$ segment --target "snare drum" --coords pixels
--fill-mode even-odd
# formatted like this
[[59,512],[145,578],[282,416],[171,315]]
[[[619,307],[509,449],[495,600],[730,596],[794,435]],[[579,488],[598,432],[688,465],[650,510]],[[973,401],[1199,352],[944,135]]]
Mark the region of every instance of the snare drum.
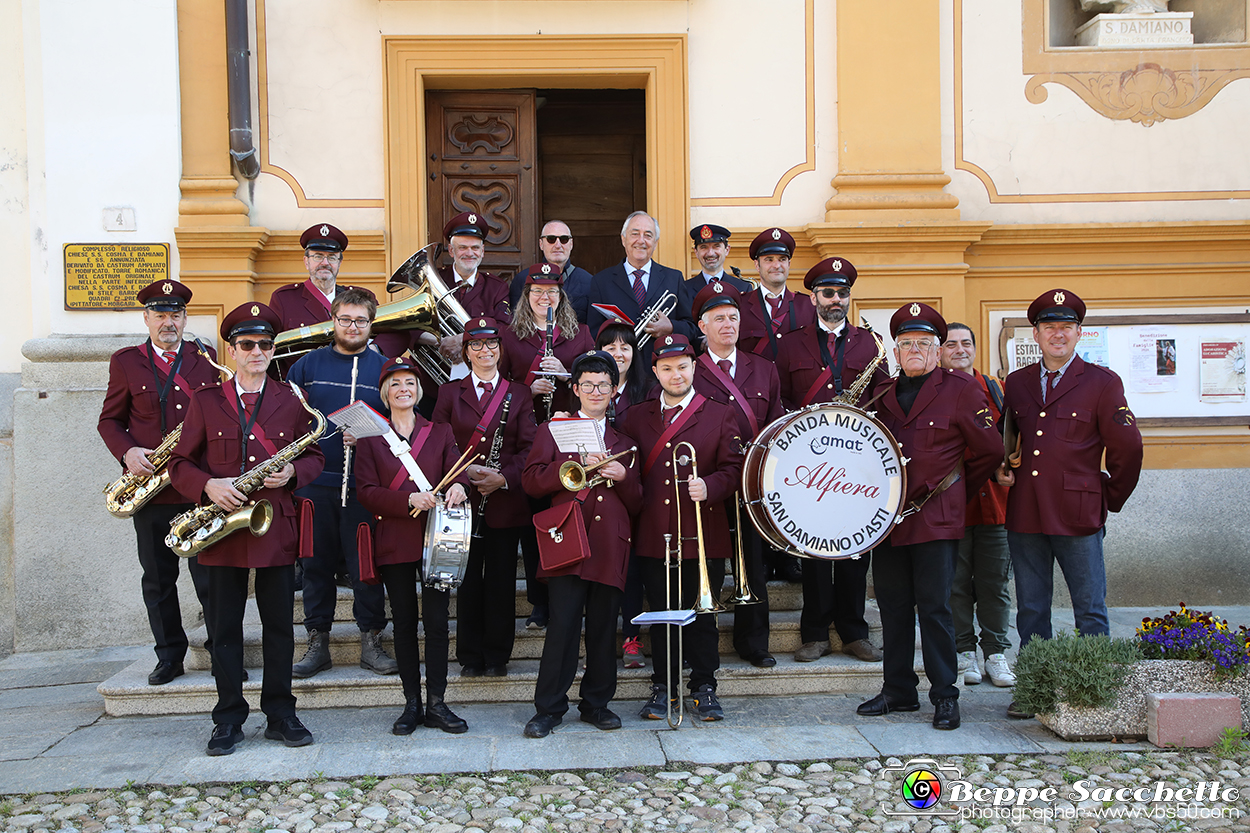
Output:
[[880,421],[853,406],[826,403],[811,406],[784,416],[767,425],[746,451],[741,485],[748,515],[764,539],[778,549],[801,558],[838,559],[858,556],[882,541],[896,524],[907,485],[903,458],[896,440]]
[[424,583],[432,588],[447,591],[460,585],[464,577],[470,549],[472,524],[472,511],[468,501],[454,507],[448,507],[440,495],[435,509],[430,510],[427,517],[424,550]]

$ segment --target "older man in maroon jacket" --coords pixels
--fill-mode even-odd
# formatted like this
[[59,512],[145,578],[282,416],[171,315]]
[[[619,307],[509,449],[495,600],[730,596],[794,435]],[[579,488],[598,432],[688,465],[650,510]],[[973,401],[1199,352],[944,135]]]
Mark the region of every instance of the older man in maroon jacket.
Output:
[[[1143,443],[1118,375],[1107,368],[1085,362],[1075,353],[1086,308],[1084,302],[1070,290],[1056,289],[1043,293],[1030,306],[1027,313],[1043,355],[1042,362],[1019,369],[1008,376],[1004,396],[1004,418],[1013,421],[1021,444],[1019,469],[999,468],[997,482],[1010,487],[1006,523],[1016,584],[1018,629],[1022,649],[1033,637],[1050,638],[1054,563],[1058,561],[1072,598],[1076,628],[1081,635],[1109,634],[1102,541],[1107,513],[1121,510],[1137,484],[1143,460]],[[1016,710],[1014,702],[1007,713],[1014,717],[1032,716]],[[1105,451],[1106,473],[1101,469]]]
[[884,684],[880,694],[860,705],[857,713],[869,716],[918,710],[917,677],[913,669],[915,622],[919,619],[924,666],[935,711],[933,726],[948,731],[960,726],[955,641],[949,600],[959,543],[963,536],[966,505],[993,471],[1000,457],[1001,444],[987,400],[972,377],[938,368],[939,346],[946,336],[946,323],[938,312],[926,304],[915,302],[903,305],[891,318],[890,327],[901,374],[880,400],[878,415],[909,458],[903,519],[873,554],[874,585],[882,616],[884,655]]
[[[833,400],[865,373],[878,353],[877,343],[870,332],[852,325],[848,319],[851,292],[858,274],[853,264],[845,258],[831,256],[812,267],[804,277],[804,286],[812,291],[817,321],[783,338],[776,362],[783,404],[789,411]],[[820,560],[807,559],[802,562],[803,606],[800,622],[801,643],[794,660],[808,663],[832,652],[829,637],[830,624],[835,627],[843,644],[843,652],[868,663],[881,660],[881,652],[868,639],[869,628],[864,617],[867,574],[871,559],[867,555],[858,559]],[[889,379],[885,369],[878,365],[856,403],[862,405],[872,399],[878,386]]]
[[[182,341],[187,320],[186,305],[193,295],[190,288],[175,280],[167,279],[154,282],[137,293],[150,336],[143,344],[118,350],[111,358],[108,385],[97,428],[108,449],[130,475],[143,478],[154,477],[157,470],[149,458],[165,437],[183,424],[193,392],[219,383],[218,371],[193,346]],[[142,570],[142,593],[154,639],[158,663],[148,678],[149,685],[163,685],[183,674],[188,641],[183,626],[177,588],[180,558],[164,543],[171,519],[191,506],[174,488],[165,488],[132,515],[137,538],[139,560]],[[202,608],[208,593],[207,576],[195,557],[188,559],[188,567]]]
[[260,705],[267,718],[265,736],[295,747],[312,743],[313,737],[297,718],[291,686],[293,651],[293,566],[299,553],[298,518],[293,490],[314,481],[324,466],[324,456],[314,441],[295,460],[265,478],[260,489],[244,495],[232,482],[312,430],[313,420],[290,389],[266,376],[274,353],[273,339],[279,323],[276,313],[261,303],[244,303],[225,317],[220,331],[238,371],[233,380],[219,387],[202,388],[193,398],[169,468],[173,486],[188,499],[208,501],[229,512],[266,499],[274,512],[268,532],[260,537],[237,531],[201,552],[198,558],[208,573],[208,613],[219,699],[213,711],[214,730],[207,746],[208,755],[230,755],[244,736],[242,729],[250,708],[243,694],[243,619],[251,570],[255,569],[255,596],[263,627],[264,671]]
[[[694,608],[700,585],[695,512],[701,512],[704,550],[713,606],[724,580],[725,557],[732,551],[726,507],[738,488],[743,460],[736,420],[728,408],[699,394],[694,387],[694,351],[684,335],[660,336],[652,356],[653,369],[661,387],[660,396],[632,407],[619,422],[624,433],[636,439],[643,468],[644,509],[638,521],[635,544],[646,594],[651,610]],[[723,719],[723,711],[716,696],[715,672],[719,667],[718,635],[715,613],[703,613],[681,630],[685,657],[692,667],[689,683],[698,717],[706,721]],[[668,706],[666,668],[676,682],[682,677],[675,652],[670,656],[666,640],[653,634],[652,651],[654,666],[651,697],[640,714],[643,718],[664,719]],[[665,533],[672,536],[672,545],[679,553],[682,596],[667,593],[665,570]],[[681,536],[677,536],[679,512]]]
[[[713,281],[699,291],[693,304],[697,324],[706,338],[707,351],[696,360],[695,387],[704,396],[729,408],[735,417],[739,442],[744,446],[752,441],[764,427],[783,415],[777,370],[771,361],[737,349],[740,319],[739,306],[746,297],[726,282]],[[769,651],[769,618],[767,579],[762,540],[744,512],[731,516],[731,523],[740,522],[747,583],[758,598],[759,603],[737,605],[734,612],[734,646],[740,657],[758,667],[773,667],[777,662]]]

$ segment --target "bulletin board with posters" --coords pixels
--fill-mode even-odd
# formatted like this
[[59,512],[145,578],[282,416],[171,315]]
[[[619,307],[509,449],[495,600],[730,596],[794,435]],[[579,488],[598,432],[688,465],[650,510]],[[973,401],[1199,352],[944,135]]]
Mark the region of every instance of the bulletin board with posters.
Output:
[[[1250,313],[1090,316],[1085,319],[1077,352],[1083,360],[1109,367],[1121,377],[1130,406],[1141,425],[1178,426],[1250,425],[1250,404],[1246,383],[1246,350],[1250,343]],[[999,336],[999,358],[1006,373],[1041,360],[1041,352],[1033,337],[1033,328],[1025,318],[1004,318]]]

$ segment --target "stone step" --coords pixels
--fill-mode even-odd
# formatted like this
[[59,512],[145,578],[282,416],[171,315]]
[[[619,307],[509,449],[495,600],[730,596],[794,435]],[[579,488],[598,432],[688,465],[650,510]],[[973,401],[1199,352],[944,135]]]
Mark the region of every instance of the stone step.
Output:
[[[801,610],[802,605],[802,592],[801,585],[780,581],[769,581],[768,586],[769,602],[771,611]],[[337,587],[337,592],[334,622],[351,623],[354,619],[352,611],[353,595],[351,588]],[[528,617],[532,609],[526,598],[525,581],[521,577],[516,583],[516,597],[514,615],[518,617]],[[295,596],[294,618],[295,624],[302,624],[304,619],[302,591],[296,591]],[[457,614],[458,595],[453,591],[449,605],[449,616],[454,619]],[[727,580],[725,595],[730,593],[733,586],[731,582]],[[386,610],[389,618],[390,613],[388,600]]]
[[[800,611],[769,611],[769,648],[775,655],[791,654],[800,646],[799,627]],[[330,634],[330,657],[336,667],[354,667],[358,665],[360,654],[360,632],[352,623],[345,623],[332,628]],[[249,669],[262,667],[262,627],[254,599],[248,599],[244,620],[244,665]],[[524,617],[517,617],[515,621],[515,639],[512,660],[540,659],[546,631],[526,628]],[[190,648],[185,664],[188,669],[207,670],[210,666],[210,657],[203,647],[207,634],[202,626],[189,634]],[[732,611],[718,615],[720,655],[727,656],[734,653],[732,634],[734,615]],[[870,640],[880,645],[880,619],[874,603],[870,600],[866,613],[870,628]],[[302,656],[306,644],[303,628],[296,626],[296,661]],[[450,656],[454,659],[456,654],[457,622],[453,619],[449,624],[451,641]],[[388,624],[381,637],[387,651],[393,655],[392,626]],[[836,653],[842,647],[834,630],[831,634],[831,644]],[[644,632],[643,639],[644,648],[649,652],[649,636]]]
[[[881,690],[881,664],[863,663],[838,653],[812,663],[797,664],[782,656],[774,669],[758,669],[735,657],[723,657],[718,676],[718,692],[724,697],[844,693],[873,694]],[[146,678],[151,669],[151,659],[144,657],[97,686],[110,716],[144,715],[210,714],[217,697],[213,678],[204,670],[192,671],[162,687],[147,686]],[[398,675],[379,676],[353,666],[336,667],[309,679],[292,681],[300,710],[339,707],[402,706],[404,699]],[[508,676],[501,678],[462,678],[453,667],[445,699],[453,706],[472,703],[532,703],[539,662],[533,658],[510,662]],[[651,667],[618,671],[617,710],[627,720],[635,719],[633,702],[627,708],[624,701],[642,701],[649,696]],[[264,671],[253,668],[243,690],[253,711],[258,712]],[[922,690],[928,690],[918,654],[915,660]],[[575,698],[578,685],[575,681],[569,692]],[[316,733],[316,717],[307,720]]]

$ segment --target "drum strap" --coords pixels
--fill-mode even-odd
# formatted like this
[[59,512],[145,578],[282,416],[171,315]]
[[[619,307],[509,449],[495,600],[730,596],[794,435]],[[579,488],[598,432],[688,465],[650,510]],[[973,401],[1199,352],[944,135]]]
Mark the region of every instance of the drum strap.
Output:
[[699,360],[710,373],[728,390],[733,400],[746,417],[751,431],[751,437],[757,436],[759,432],[759,427],[757,418],[746,398],[730,376],[719,367],[710,354],[705,352]]
[[913,500],[909,506],[899,515],[898,522],[909,516],[920,512],[929,499],[945,491],[961,479],[964,469],[964,464],[962,458],[950,473],[932,490],[919,501]]
[[404,481],[410,479],[417,485],[420,491],[429,491],[433,488],[415,460],[415,455],[420,452],[432,429],[432,424],[427,424],[417,432],[413,445],[404,442],[392,428],[384,435],[392,453],[401,463],[402,467],[396,474],[388,488],[396,491]]
[[656,442],[644,463],[642,473],[644,477],[648,474],[650,470],[667,444],[681,429],[706,400],[701,394],[695,394],[690,403],[674,421],[665,429]]

